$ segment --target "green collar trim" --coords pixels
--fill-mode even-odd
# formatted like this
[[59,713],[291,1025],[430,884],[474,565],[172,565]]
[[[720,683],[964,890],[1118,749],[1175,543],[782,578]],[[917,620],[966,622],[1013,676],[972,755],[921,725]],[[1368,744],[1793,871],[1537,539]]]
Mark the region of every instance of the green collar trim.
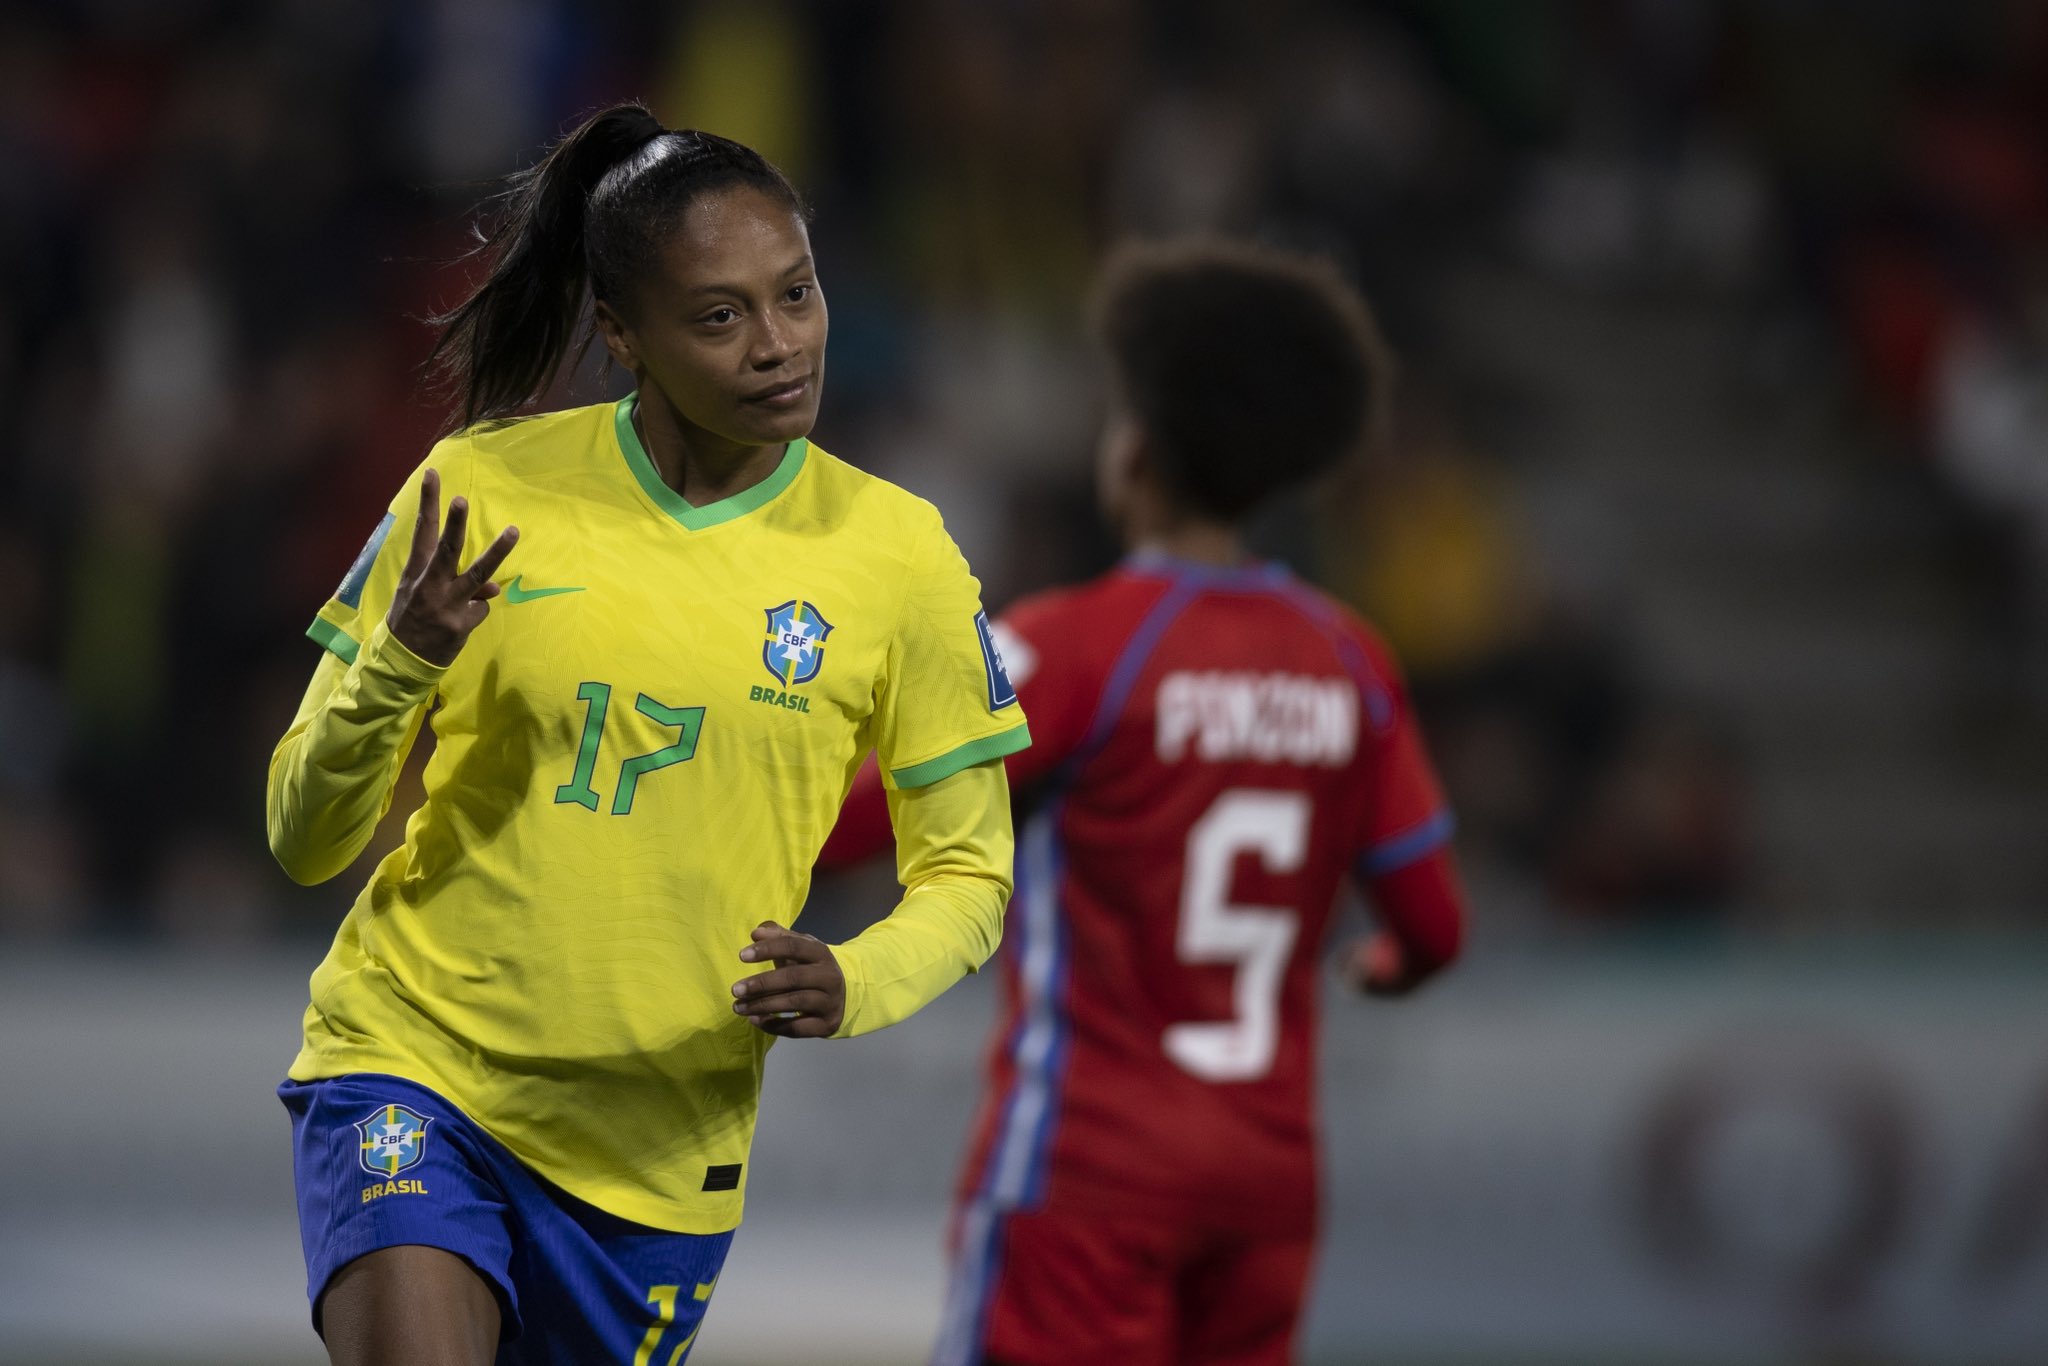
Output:
[[642,443],[632,421],[638,392],[619,400],[614,409],[616,437],[629,468],[644,491],[668,516],[688,530],[700,531],[746,515],[774,499],[793,482],[804,466],[809,442],[802,437],[788,443],[782,460],[766,478],[741,492],[702,507],[692,506],[662,479]]

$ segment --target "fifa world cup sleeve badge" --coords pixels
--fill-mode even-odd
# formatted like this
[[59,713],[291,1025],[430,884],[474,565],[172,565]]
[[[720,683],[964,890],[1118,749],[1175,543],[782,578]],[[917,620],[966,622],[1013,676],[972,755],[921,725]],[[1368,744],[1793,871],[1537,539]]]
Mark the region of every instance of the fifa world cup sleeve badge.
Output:
[[986,612],[982,611],[975,614],[974,623],[978,636],[985,669],[989,711],[996,712],[1015,704],[1019,698],[1006,670],[1003,655]]
[[360,608],[362,595],[378,555],[395,521],[395,514],[387,512],[361,550],[333,596],[348,608]]

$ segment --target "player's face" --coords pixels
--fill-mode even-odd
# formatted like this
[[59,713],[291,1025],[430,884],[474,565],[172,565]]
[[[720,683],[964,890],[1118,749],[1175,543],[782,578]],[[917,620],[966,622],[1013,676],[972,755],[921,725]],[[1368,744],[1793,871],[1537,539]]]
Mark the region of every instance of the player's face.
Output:
[[662,252],[659,269],[639,286],[625,311],[600,308],[600,328],[615,358],[662,391],[686,425],[716,438],[748,447],[784,443],[807,435],[817,419],[829,320],[804,224],[787,203],[751,186],[704,194],[694,201]]

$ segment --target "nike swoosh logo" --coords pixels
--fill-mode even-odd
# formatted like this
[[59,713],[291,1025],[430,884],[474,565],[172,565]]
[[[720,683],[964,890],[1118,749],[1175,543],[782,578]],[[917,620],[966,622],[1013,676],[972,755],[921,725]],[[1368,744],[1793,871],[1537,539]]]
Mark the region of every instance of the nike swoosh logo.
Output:
[[581,586],[569,586],[529,589],[524,589],[520,586],[524,575],[515,577],[505,585],[504,594],[507,603],[516,604],[555,595],[585,591]]

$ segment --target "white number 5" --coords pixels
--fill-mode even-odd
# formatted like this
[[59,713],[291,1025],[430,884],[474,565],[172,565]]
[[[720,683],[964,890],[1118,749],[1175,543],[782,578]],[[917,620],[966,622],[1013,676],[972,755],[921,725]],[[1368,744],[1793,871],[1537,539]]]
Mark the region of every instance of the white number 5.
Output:
[[1293,908],[1233,905],[1228,900],[1234,864],[1241,853],[1256,853],[1267,872],[1281,875],[1301,868],[1306,855],[1311,804],[1306,794],[1235,789],[1223,792],[1190,830],[1176,943],[1179,960],[1193,964],[1233,963],[1238,969],[1233,984],[1233,1020],[1179,1023],[1167,1027],[1162,1040],[1166,1054],[1189,1074],[1211,1082],[1248,1081],[1265,1075],[1273,1064],[1278,1042],[1278,999],[1283,973],[1299,927],[1299,916]]

